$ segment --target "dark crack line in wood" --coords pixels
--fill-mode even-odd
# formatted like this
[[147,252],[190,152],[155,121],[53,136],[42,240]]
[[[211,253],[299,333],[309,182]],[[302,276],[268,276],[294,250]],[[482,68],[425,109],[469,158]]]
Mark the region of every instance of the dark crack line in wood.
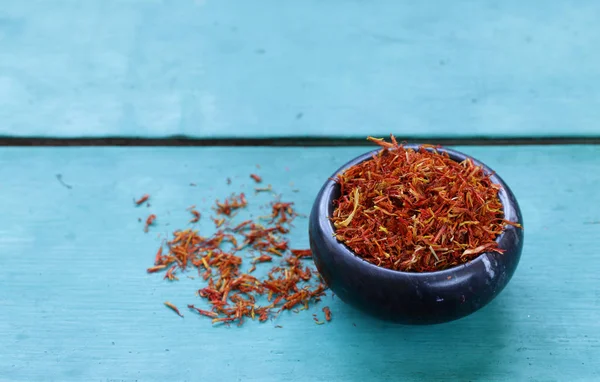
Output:
[[[91,138],[57,138],[35,137],[0,137],[0,146],[11,147],[45,147],[116,146],[139,147],[208,147],[213,146],[236,147],[250,147],[254,146],[271,147],[317,147],[372,146],[372,143],[363,138],[325,137],[283,137],[261,138],[193,138],[176,136],[161,138],[115,137]],[[437,144],[447,146],[507,146],[542,145],[600,145],[600,137],[520,137],[498,138],[476,137],[459,138],[431,137],[397,137],[398,142]]]
[[56,174],[56,177],[60,184],[66,188],[68,189],[72,189],[73,187],[70,185],[64,182],[62,175],[63,174]]

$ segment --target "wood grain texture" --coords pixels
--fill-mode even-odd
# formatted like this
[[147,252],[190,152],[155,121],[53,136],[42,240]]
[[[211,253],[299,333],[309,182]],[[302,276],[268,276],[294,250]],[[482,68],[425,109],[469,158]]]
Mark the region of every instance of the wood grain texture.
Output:
[[[366,317],[331,296],[308,312],[282,317],[265,325],[251,322],[240,328],[212,328],[209,322],[184,310],[183,320],[161,305],[166,299],[180,306],[198,301],[194,294],[201,282],[185,278],[171,285],[158,276],[145,273],[161,240],[158,235],[186,225],[190,217],[185,208],[194,203],[205,213],[200,225],[201,233],[213,229],[207,218],[213,201],[240,189],[248,191],[254,186],[247,174],[258,172],[288,199],[294,200],[299,211],[308,213],[314,197],[324,180],[342,164],[366,148],[271,149],[263,148],[96,148],[0,149],[0,211],[0,381],[339,381],[392,380],[412,381],[479,380],[510,381],[586,381],[599,379],[600,339],[600,257],[596,256],[600,231],[599,146],[573,147],[468,147],[463,150],[493,167],[512,188],[520,201],[526,225],[524,253],[518,271],[505,291],[485,309],[454,323],[425,327],[396,326]],[[295,247],[308,247],[306,220],[298,219],[290,240]],[[329,304],[335,317],[329,325],[314,325],[311,315]],[[158,225],[145,235],[137,219],[156,212]],[[150,192],[151,207],[134,208],[132,198]],[[259,206],[270,198],[252,196],[250,214],[264,215]],[[71,189],[61,185],[54,175],[60,174]]]
[[450,2],[378,1],[305,1],[187,0],[176,1],[142,0],[28,0],[3,0],[0,15],[0,135],[19,136],[76,137],[130,136],[161,137],[181,134],[196,137],[353,136],[390,134],[414,137],[472,137],[599,136],[600,101],[595,85],[600,74],[600,23],[600,3],[591,0],[536,3],[513,0],[497,2],[454,1]]

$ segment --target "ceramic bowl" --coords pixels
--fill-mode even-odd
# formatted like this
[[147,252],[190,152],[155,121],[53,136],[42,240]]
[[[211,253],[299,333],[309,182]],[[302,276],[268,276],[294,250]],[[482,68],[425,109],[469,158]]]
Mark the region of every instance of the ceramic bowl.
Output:
[[[506,286],[517,268],[523,245],[523,230],[509,225],[497,239],[500,248],[506,251],[502,254],[494,252],[484,253],[467,263],[441,271],[418,273],[402,272],[379,267],[362,259],[334,237],[334,227],[330,220],[334,209],[333,201],[340,196],[339,184],[329,179],[323,186],[314,202],[309,221],[310,244],[317,269],[333,292],[345,302],[369,314],[383,319],[406,324],[431,324],[447,322],[466,316],[480,309],[494,299]],[[443,148],[439,152],[447,152],[451,159],[459,162],[470,157],[475,164],[483,167],[486,172],[492,174],[491,180],[501,186],[498,195],[503,206],[505,219],[522,224],[522,216],[516,199],[506,183],[486,165],[477,160],[457,151]],[[376,149],[349,161],[331,176],[333,180],[346,169],[371,158]],[[406,148],[418,149],[420,145],[405,145]]]

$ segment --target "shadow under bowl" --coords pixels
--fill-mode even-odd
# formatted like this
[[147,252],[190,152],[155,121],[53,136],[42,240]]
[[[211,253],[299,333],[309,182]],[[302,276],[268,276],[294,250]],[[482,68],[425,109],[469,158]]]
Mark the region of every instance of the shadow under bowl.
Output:
[[[333,180],[348,168],[370,159],[377,149],[351,160],[334,173],[321,189],[314,203],[309,220],[310,245],[316,267],[331,290],[345,302],[367,313],[382,319],[407,324],[431,324],[447,322],[469,315],[492,301],[508,284],[518,265],[523,245],[523,230],[509,225],[496,240],[505,253],[487,252],[467,263],[441,271],[418,273],[396,271],[377,266],[362,259],[334,237],[334,227],[330,219],[334,210],[333,201],[340,197],[340,186]],[[460,152],[441,147],[438,152],[446,152],[451,159],[460,162],[469,158],[491,176],[491,181],[501,186],[498,196],[503,206],[505,219],[522,224],[522,217],[517,201],[512,192],[502,179],[483,163]],[[417,150],[421,145],[413,144],[403,147]]]

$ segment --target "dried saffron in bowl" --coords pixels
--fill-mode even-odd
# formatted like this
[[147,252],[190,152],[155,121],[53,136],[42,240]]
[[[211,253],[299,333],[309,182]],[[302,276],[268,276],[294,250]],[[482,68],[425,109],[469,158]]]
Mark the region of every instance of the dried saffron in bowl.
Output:
[[367,138],[383,148],[371,158],[347,169],[336,179],[341,191],[340,197],[334,201],[335,208],[331,219],[334,225],[336,238],[363,259],[378,266],[404,272],[433,272],[453,267],[467,262],[486,252],[504,252],[498,246],[496,239],[503,231],[507,224],[521,226],[504,219],[503,207],[497,194],[501,187],[491,181],[489,174],[468,159],[459,163],[450,158],[446,152],[438,151],[435,146],[425,145],[416,150],[399,145],[392,134],[390,142],[371,137]]

